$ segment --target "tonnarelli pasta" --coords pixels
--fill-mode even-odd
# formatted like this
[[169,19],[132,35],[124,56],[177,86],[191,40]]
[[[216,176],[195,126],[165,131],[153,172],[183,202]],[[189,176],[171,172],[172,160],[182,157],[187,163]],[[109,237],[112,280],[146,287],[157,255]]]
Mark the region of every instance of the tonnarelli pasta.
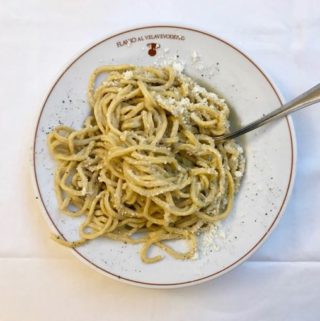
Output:
[[[152,263],[163,259],[161,255],[150,257],[147,250],[154,245],[177,259],[190,259],[197,249],[197,235],[217,221],[225,218],[231,210],[234,196],[244,171],[243,149],[233,141],[215,143],[214,137],[228,131],[229,125],[228,119],[229,110],[224,100],[196,84],[193,80],[169,67],[158,68],[152,67],[139,67],[128,65],[118,66],[103,66],[96,69],[90,77],[88,89],[88,99],[91,111],[79,131],[66,126],[58,126],[48,136],[49,149],[57,163],[54,179],[54,186],[60,210],[71,217],[84,216],[84,220],[79,229],[79,240],[75,242],[68,242],[57,236],[58,241],[66,246],[75,247],[95,238],[102,237],[130,243],[142,243],[141,258],[143,262]],[[185,252],[176,251],[170,240],[185,239],[189,249]],[[97,76],[105,78],[98,83]]]

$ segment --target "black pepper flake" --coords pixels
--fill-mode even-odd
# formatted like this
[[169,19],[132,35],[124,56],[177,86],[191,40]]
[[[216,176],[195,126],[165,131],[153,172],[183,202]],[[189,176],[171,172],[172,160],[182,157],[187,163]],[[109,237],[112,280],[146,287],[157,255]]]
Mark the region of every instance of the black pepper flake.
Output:
[[178,58],[181,56],[177,55],[175,56]]
[[62,100],[63,105],[65,102],[65,100]]
[[266,211],[265,215],[267,216],[268,214]]
[[37,199],[38,199],[38,197],[34,197]]

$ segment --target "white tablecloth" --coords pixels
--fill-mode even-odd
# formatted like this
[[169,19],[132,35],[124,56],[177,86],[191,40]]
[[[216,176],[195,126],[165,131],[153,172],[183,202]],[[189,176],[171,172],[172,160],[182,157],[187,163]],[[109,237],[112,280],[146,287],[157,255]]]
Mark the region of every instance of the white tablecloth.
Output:
[[238,46],[257,62],[271,77],[288,100],[320,81],[320,0],[257,1],[251,0],[231,1],[187,0],[138,1],[120,0],[112,1],[0,0],[0,135],[1,139],[0,178],[0,321],[107,320],[285,320],[319,320],[320,316],[320,143],[320,104],[292,115],[297,134],[298,152],[296,180],[292,196],[282,221],[263,247],[247,262],[221,278],[194,287],[171,290],[152,290],[135,287],[108,279],[79,262],[71,253],[48,239],[48,228],[35,201],[30,181],[30,150],[35,123],[42,101],[52,82],[65,65],[81,50],[93,42],[118,31],[141,25],[167,24],[191,26],[216,34]]

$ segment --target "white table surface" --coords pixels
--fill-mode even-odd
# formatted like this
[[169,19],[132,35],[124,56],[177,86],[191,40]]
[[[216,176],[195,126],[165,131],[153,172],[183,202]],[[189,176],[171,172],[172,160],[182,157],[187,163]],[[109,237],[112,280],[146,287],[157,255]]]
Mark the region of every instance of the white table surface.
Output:
[[136,26],[160,24],[168,24],[189,26],[213,33],[233,43],[253,58],[274,81],[287,101],[320,81],[320,0],[259,1],[249,0],[234,1],[174,0],[151,1],[27,0],[0,0],[0,135],[1,139],[0,178],[0,220],[2,228],[0,235],[0,321],[75,320],[79,321],[114,320],[238,320],[320,320],[320,147],[320,105],[308,108],[293,115],[298,147],[296,180],[292,196],[281,222],[266,243],[247,262],[221,278],[197,286],[173,290],[158,290],[139,288],[108,279],[79,262],[69,251],[53,243],[48,237],[49,230],[35,201],[31,183],[30,150],[35,123],[43,99],[53,81],[65,65],[83,49],[110,34]]

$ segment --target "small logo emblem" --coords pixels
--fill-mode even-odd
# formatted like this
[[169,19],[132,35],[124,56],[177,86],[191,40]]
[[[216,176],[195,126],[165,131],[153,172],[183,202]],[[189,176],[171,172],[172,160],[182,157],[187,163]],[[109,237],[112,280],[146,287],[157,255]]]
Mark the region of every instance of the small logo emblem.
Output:
[[160,48],[160,44],[156,43],[148,43],[147,45],[149,49],[148,52],[149,55],[151,56],[155,56],[157,52],[156,50]]

